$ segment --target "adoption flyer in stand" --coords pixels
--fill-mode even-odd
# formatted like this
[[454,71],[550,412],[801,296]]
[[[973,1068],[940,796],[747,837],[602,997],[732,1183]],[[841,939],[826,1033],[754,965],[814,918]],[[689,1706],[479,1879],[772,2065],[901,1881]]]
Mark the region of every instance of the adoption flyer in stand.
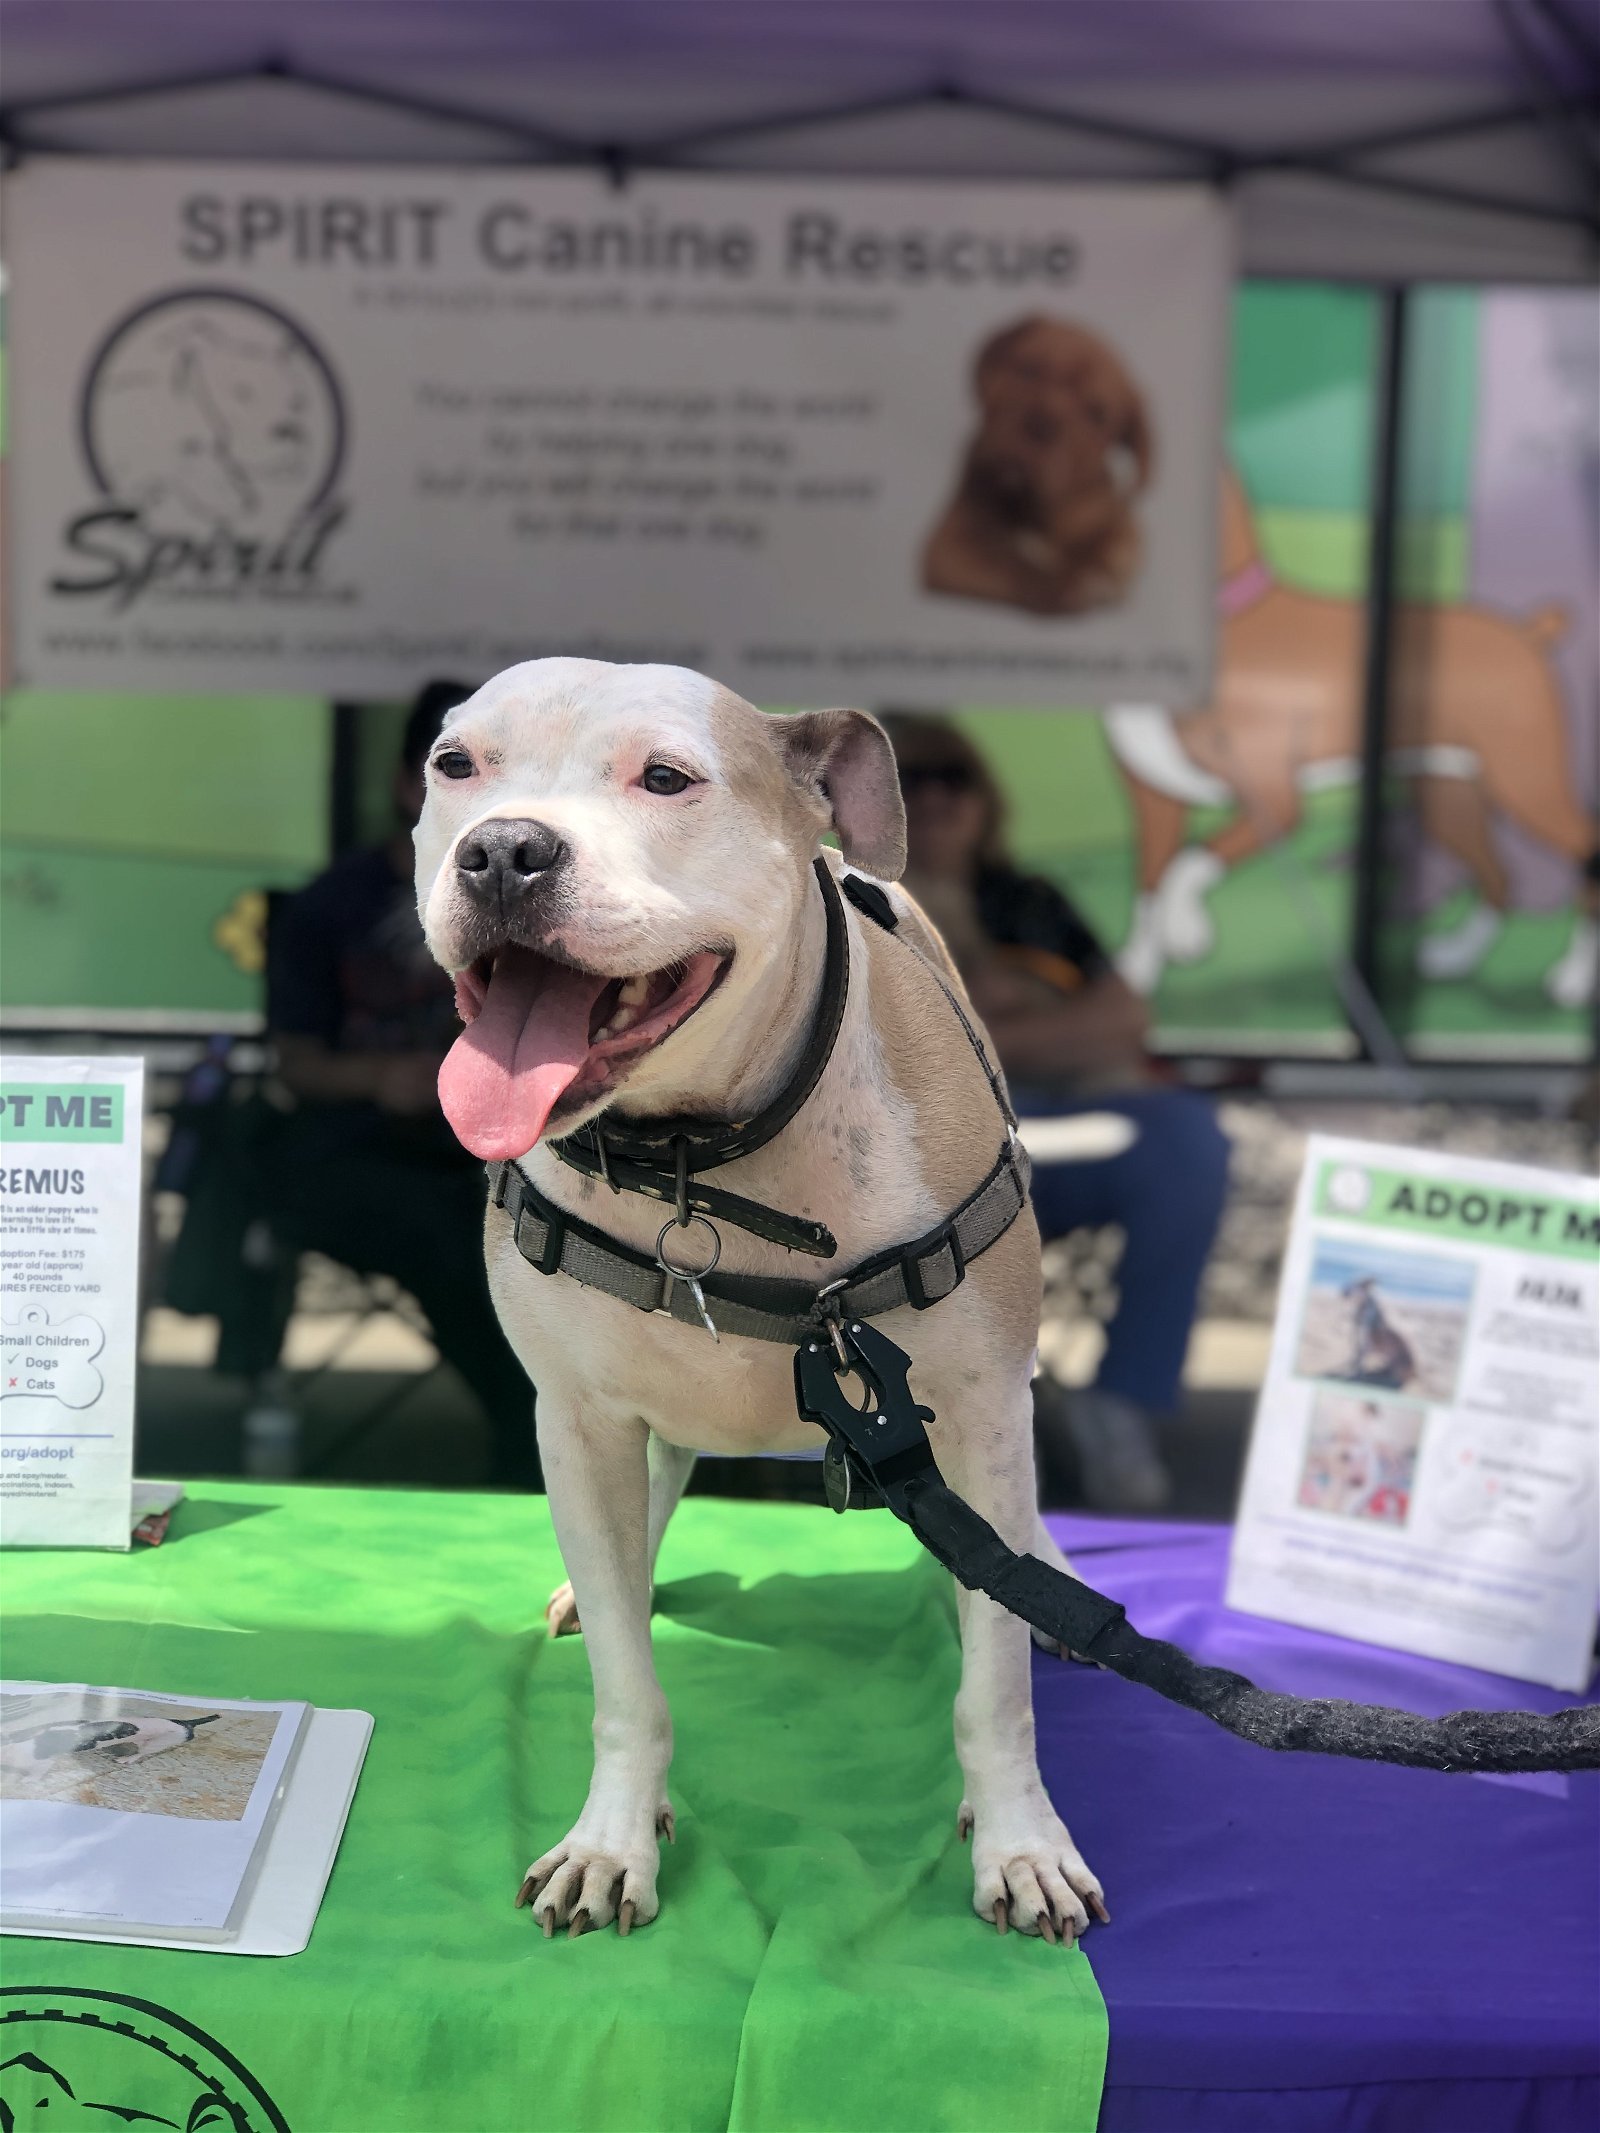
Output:
[[1586,1688],[1593,1668],[1600,1530],[1600,1184],[1583,1177],[1445,1154],[1313,1136],[1308,1146],[1283,1273],[1269,1369],[1258,1407],[1231,1556],[1228,1604],[1251,1613],[1576,1692]]
[[142,1060],[17,1055],[0,1059],[0,1540],[7,1545],[129,1548],[141,1190]]

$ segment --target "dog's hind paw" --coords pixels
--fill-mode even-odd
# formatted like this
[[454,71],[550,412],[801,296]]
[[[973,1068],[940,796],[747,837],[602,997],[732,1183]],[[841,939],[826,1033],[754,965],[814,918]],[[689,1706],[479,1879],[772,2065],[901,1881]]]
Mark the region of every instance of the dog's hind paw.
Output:
[[1099,1667],[1100,1663],[1077,1651],[1036,1627],[1029,1626],[1033,1644],[1045,1654],[1078,1664]]
[[575,1596],[570,1582],[565,1582],[551,1594],[544,1613],[548,1631],[552,1638],[582,1633]]

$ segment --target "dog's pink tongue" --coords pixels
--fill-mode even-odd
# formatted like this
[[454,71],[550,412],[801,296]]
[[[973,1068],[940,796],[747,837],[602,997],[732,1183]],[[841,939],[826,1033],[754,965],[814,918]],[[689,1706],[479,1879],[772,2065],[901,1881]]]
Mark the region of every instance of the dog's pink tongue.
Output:
[[607,979],[545,961],[527,949],[511,947],[500,953],[480,1012],[453,1045],[438,1076],[441,1106],[457,1137],[469,1151],[488,1162],[525,1156],[540,1138],[553,1107],[576,1076],[587,1053],[591,1013]]

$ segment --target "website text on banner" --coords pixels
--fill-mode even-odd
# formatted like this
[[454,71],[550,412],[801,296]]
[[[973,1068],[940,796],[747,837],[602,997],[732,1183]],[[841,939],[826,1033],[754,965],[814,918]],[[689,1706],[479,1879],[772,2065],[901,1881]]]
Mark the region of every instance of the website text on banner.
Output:
[[1220,449],[1231,253],[1228,211],[1205,188],[1043,188],[649,176],[614,192],[598,175],[31,162],[12,181],[8,234],[15,389],[30,411],[11,451],[16,686],[402,696],[428,671],[485,672],[550,652],[683,663],[712,673],[759,702],[1193,703],[1207,691],[1213,654],[1215,473]]

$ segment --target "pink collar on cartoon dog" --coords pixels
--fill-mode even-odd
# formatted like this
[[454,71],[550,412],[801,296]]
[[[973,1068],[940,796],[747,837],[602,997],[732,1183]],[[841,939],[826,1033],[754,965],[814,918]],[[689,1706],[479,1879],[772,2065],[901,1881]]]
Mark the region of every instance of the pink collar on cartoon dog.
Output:
[[1256,558],[1222,582],[1218,594],[1219,613],[1227,620],[1240,614],[1271,590],[1274,582],[1270,571],[1263,561]]

